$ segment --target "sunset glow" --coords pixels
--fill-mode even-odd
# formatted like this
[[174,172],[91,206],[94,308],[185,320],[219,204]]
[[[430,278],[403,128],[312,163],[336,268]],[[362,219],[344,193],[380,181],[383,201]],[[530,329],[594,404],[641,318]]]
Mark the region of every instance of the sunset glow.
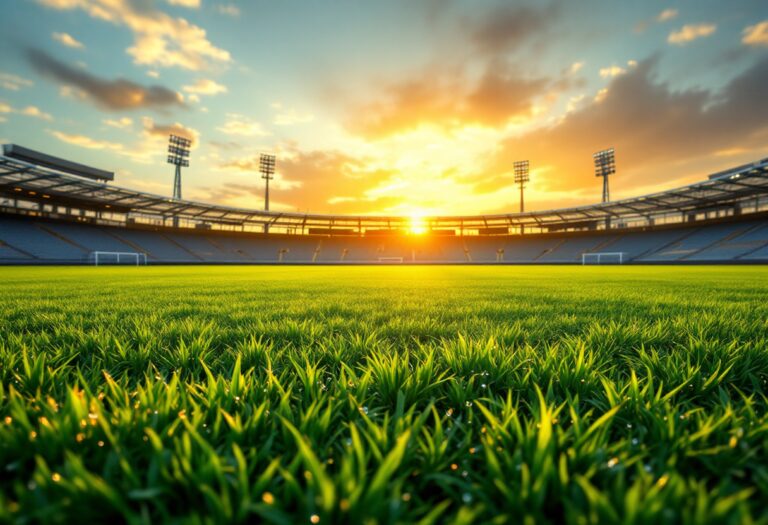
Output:
[[259,152],[277,154],[277,172],[270,189],[273,210],[342,214],[407,214],[418,208],[427,215],[498,213],[518,210],[519,195],[511,174],[514,160],[531,160],[531,180],[525,192],[528,211],[598,202],[602,190],[592,174],[591,153],[615,146],[619,165],[611,191],[615,198],[682,185],[714,171],[768,155],[768,108],[762,99],[768,80],[768,12],[761,1],[741,0],[726,5],[713,0],[676,5],[638,3],[632,6],[596,2],[492,2],[479,5],[461,0],[436,3],[399,0],[364,7],[348,0],[318,7],[292,2],[262,4],[229,0],[33,0],[6,2],[0,28],[7,41],[0,67],[0,142],[14,142],[119,173],[115,184],[163,195],[171,194],[173,173],[164,162],[164,144],[170,132],[193,138],[191,165],[184,175],[185,198],[251,208],[263,207],[263,182],[256,171]]
[[427,225],[422,217],[417,215],[413,215],[410,219],[409,233],[413,235],[424,235],[427,231]]

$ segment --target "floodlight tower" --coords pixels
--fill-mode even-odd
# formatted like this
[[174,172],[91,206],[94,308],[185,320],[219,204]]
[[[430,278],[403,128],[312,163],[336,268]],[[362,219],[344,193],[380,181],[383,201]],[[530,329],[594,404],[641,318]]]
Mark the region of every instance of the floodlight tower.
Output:
[[260,159],[259,170],[262,175],[262,179],[264,179],[266,183],[265,190],[265,203],[264,207],[265,211],[269,211],[269,181],[274,178],[276,158],[275,155],[265,154],[261,154]]
[[614,148],[610,148],[608,149],[599,151],[593,155],[595,167],[595,176],[603,178],[603,187],[602,202],[604,203],[609,202],[610,198],[609,191],[609,175],[616,173],[615,164],[615,155]]
[[[264,207],[265,211],[269,211],[269,182],[274,178],[276,159],[275,155],[267,154],[261,154],[260,157],[259,170],[265,182],[265,203]],[[264,227],[264,231],[266,234],[269,230],[269,224],[265,221]]]
[[175,165],[175,172],[173,194],[174,199],[182,199],[181,180],[181,167],[189,167],[189,159],[191,140],[177,135],[171,134],[169,138],[168,153],[167,163]]
[[524,191],[525,183],[529,182],[529,160],[519,161],[514,162],[514,182],[520,186],[520,213],[524,213]]

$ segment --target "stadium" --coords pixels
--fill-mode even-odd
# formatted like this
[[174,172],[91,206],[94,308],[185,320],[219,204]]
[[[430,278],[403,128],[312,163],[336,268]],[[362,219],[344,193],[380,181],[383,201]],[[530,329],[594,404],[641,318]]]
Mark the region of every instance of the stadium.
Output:
[[768,15],[764,0],[632,2],[545,0],[391,0],[384,2],[251,2],[235,0],[34,0],[3,2],[0,25],[0,372],[0,524],[248,525],[768,525]]
[[498,215],[441,217],[327,216],[240,209],[148,194],[109,184],[113,174],[9,144],[0,158],[0,193],[3,197],[0,236],[0,264],[370,264],[391,263],[470,264],[543,264],[768,263],[768,158],[707,176],[704,181],[654,194],[568,209]]

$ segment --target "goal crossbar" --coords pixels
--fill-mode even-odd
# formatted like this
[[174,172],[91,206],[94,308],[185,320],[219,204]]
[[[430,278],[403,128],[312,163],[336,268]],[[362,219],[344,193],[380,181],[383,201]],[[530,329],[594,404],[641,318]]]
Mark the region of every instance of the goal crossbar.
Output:
[[605,263],[618,264],[623,264],[626,260],[626,252],[596,252],[592,253],[582,253],[582,265],[591,264],[601,264]]
[[96,251],[92,251],[90,255],[94,262],[95,266],[99,266],[101,261],[102,265],[105,260],[118,264],[122,262],[126,264],[145,265],[147,264],[147,257],[145,253],[133,252]]

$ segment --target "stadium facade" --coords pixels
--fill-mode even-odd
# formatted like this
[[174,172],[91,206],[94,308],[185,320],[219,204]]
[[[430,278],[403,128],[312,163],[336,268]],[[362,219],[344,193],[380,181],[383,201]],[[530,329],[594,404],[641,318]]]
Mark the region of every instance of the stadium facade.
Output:
[[201,264],[468,263],[492,264],[671,263],[768,263],[768,159],[732,168],[685,187],[617,201],[547,211],[488,215],[427,217],[418,219],[418,235],[412,217],[394,216],[362,216],[306,214],[236,208],[160,196],[112,185],[112,174],[7,144],[0,159],[0,264],[85,264],[117,262],[117,254],[123,254],[121,262],[145,261],[151,264]]

